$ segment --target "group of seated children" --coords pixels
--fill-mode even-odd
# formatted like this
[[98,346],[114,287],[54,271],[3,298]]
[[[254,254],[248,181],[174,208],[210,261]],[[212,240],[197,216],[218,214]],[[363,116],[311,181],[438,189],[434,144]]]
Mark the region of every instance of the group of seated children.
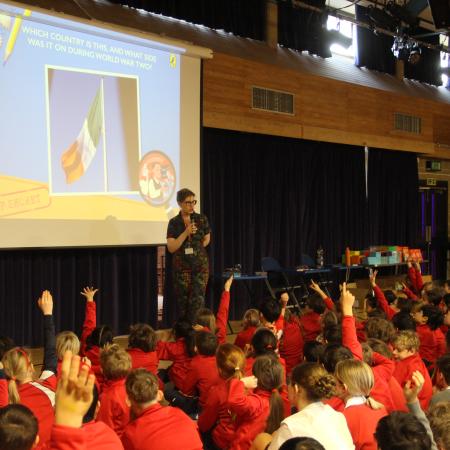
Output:
[[[97,325],[95,296],[97,289],[85,288],[81,293],[86,299],[86,313],[80,340],[72,331],[64,331],[55,336],[52,295],[46,290],[37,303],[43,314],[44,330],[44,357],[42,373],[37,379],[28,352],[7,338],[0,338],[0,450],[58,449],[135,450],[249,450],[281,449],[372,450],[450,450],[450,316],[449,285],[423,284],[419,264],[410,264],[408,271],[410,283],[398,297],[391,291],[381,291],[376,282],[376,272],[370,276],[371,290],[362,307],[355,308],[355,299],[344,283],[336,304],[313,280],[310,287],[313,292],[300,312],[288,307],[289,295],[283,292],[279,300],[269,299],[245,313],[242,330],[232,345],[226,335],[232,278],[225,283],[217,316],[205,308],[198,311],[195,325],[182,318],[174,324],[172,339],[161,339],[149,325],[143,323],[131,325],[127,350],[113,342],[113,331],[109,326]],[[171,361],[169,369],[161,369],[159,361]]]

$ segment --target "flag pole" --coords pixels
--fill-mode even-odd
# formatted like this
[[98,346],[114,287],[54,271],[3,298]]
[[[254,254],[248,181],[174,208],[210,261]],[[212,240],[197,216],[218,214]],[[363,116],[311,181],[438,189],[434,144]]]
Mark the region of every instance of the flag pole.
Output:
[[107,192],[108,190],[108,178],[107,163],[106,140],[105,120],[104,99],[104,77],[102,76],[100,82],[101,80],[101,87],[100,85],[101,93],[101,101],[102,123],[102,127],[103,149],[104,172],[104,191]]

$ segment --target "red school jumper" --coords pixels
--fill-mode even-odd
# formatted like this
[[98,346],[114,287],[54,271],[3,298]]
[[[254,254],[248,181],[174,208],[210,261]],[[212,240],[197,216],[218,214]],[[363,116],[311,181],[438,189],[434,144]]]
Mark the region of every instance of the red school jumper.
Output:
[[236,337],[234,344],[243,350],[245,350],[246,345],[250,345],[254,334],[255,334],[257,327],[253,326],[251,326],[239,332]]
[[418,397],[422,410],[427,411],[432,395],[432,382],[428,371],[419,354],[417,353],[402,360],[397,360],[395,370],[393,375],[397,380],[401,387],[403,387],[407,381],[412,379],[412,375],[414,371],[419,370],[425,378],[425,383],[418,395]]
[[96,420],[103,422],[115,431],[119,437],[121,436],[125,427],[129,423],[130,417],[130,409],[126,402],[126,394],[125,383],[126,379],[123,378],[118,380],[108,380],[104,385],[103,391],[99,398],[100,404],[100,408],[98,412]]
[[360,404],[346,407],[343,411],[350,432],[355,446],[355,450],[377,450],[378,446],[374,434],[379,420],[387,415],[387,411],[383,408],[376,411],[366,404]]
[[125,429],[122,438],[122,442],[125,450],[165,450],[182,448],[184,450],[202,450],[203,446],[199,436],[196,424],[184,412],[177,408],[169,407],[163,407],[157,403],[145,409],[141,415],[129,423]]
[[419,355],[420,353],[421,358],[429,362],[434,366],[437,359],[446,353],[446,341],[445,337],[440,328],[433,330],[426,324],[416,326],[416,332],[419,336],[420,342]]
[[192,358],[190,366],[182,383],[181,390],[184,395],[194,395],[198,390],[199,398],[199,404],[202,408],[206,403],[207,396],[211,387],[220,381],[220,377],[217,368],[215,356],[196,355]]
[[211,434],[215,445],[221,449],[226,449],[230,446],[236,430],[233,416],[228,406],[228,401],[230,380],[219,379],[221,380],[209,390],[206,402],[198,419],[198,426],[201,432],[205,433],[212,430]]
[[192,359],[188,354],[186,350],[185,339],[181,338],[173,342],[167,342],[159,341],[156,349],[159,360],[168,360],[173,362],[169,369],[169,376],[171,380],[178,389],[180,390],[184,381]]
[[290,376],[292,369],[297,365],[303,361],[303,349],[304,345],[300,322],[296,316],[292,316],[289,321],[285,320],[284,325],[283,334],[281,338],[279,349],[281,357],[285,360],[286,368],[285,366],[286,376]]

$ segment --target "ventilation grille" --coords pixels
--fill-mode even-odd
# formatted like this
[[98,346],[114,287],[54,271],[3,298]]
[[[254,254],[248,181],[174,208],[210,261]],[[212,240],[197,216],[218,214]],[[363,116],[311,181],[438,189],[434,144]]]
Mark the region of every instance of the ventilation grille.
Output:
[[269,111],[277,113],[294,115],[294,94],[257,87],[252,87],[252,108]]
[[395,130],[399,130],[411,133],[417,134],[421,134],[421,118],[415,116],[407,115],[399,113],[394,113],[394,122]]

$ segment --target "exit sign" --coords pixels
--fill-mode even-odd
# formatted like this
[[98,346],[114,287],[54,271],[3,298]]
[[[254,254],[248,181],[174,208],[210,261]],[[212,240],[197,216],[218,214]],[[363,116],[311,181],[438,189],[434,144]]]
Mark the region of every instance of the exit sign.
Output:
[[429,178],[426,180],[427,186],[436,186],[437,184],[437,180],[433,178]]
[[441,161],[433,160],[427,160],[426,163],[426,169],[427,171],[436,172],[441,171]]

